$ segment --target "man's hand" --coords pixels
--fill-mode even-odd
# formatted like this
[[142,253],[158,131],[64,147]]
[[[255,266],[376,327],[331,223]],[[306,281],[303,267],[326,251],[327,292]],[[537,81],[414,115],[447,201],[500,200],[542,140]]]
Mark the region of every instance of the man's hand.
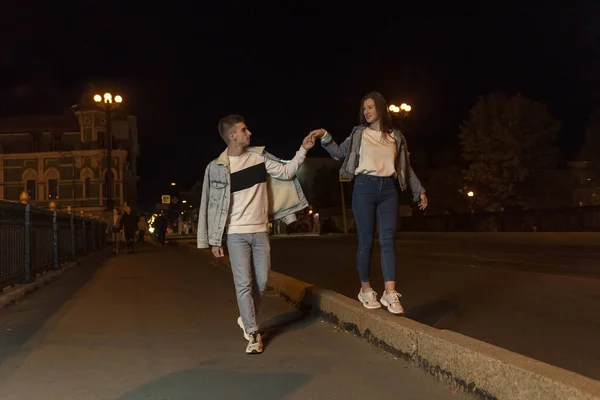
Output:
[[418,205],[420,210],[424,210],[427,208],[428,202],[427,194],[423,193],[421,194],[420,195],[420,201]]
[[215,257],[218,258],[224,257],[224,253],[222,245],[221,247],[216,246],[212,246],[211,249],[212,252]]
[[323,129],[318,129],[310,132],[310,136],[311,134],[315,139],[323,137],[326,133],[327,132]]
[[315,144],[315,139],[312,134],[308,134],[304,139],[302,143],[302,147],[306,150],[310,150]]

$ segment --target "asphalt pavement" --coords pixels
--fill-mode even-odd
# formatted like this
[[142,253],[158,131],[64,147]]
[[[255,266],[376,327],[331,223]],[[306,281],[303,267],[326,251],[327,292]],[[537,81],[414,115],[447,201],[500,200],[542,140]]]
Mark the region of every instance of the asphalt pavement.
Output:
[[260,318],[265,333],[265,353],[251,357],[244,352],[246,343],[236,322],[238,316],[231,273],[213,265],[210,254],[179,251],[169,247],[157,248],[145,245],[134,254],[123,254],[109,258],[95,258],[66,272],[60,277],[19,302],[0,311],[0,386],[3,399],[61,400],[238,399],[346,399],[371,398],[434,399],[467,399],[473,397],[456,391],[414,366],[310,315],[299,314],[275,294],[267,293]]
[[[421,234],[401,233],[397,242],[397,289],[401,294],[407,317],[437,328],[451,330],[571,371],[600,380],[600,250],[594,238],[565,234],[529,236],[505,234]],[[355,264],[356,236],[335,236],[331,237],[275,238],[272,242],[273,270],[341,293],[355,300],[360,287]],[[383,288],[379,249],[376,241],[371,271],[373,288],[381,295]],[[381,309],[372,312],[388,312]]]

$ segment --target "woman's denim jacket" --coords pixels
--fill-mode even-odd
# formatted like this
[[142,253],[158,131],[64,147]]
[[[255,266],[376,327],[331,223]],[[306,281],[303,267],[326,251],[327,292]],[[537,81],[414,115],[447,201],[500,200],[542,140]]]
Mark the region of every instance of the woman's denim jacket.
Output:
[[[331,135],[327,135],[326,140],[322,140],[322,147],[336,160],[344,159],[340,172],[341,178],[353,179],[355,175],[355,171],[359,163],[359,154],[363,132],[366,126],[355,126],[349,137],[345,139],[343,143],[339,145],[334,141]],[[394,129],[393,132],[397,146],[396,168],[399,184],[402,191],[406,190],[409,185],[413,195],[413,201],[418,202],[421,194],[426,192],[415,173],[411,167],[405,138],[398,130]]]

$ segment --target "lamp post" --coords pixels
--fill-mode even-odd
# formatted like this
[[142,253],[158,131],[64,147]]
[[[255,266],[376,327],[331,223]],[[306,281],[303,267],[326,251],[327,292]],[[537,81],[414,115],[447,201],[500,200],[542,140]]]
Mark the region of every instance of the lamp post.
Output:
[[104,96],[97,94],[94,96],[94,100],[99,108],[104,111],[106,115],[107,127],[105,134],[106,136],[105,144],[106,148],[106,194],[107,198],[106,207],[106,211],[112,211],[113,207],[113,180],[114,178],[112,172],[112,128],[111,115],[112,111],[117,109],[121,104],[123,100],[121,96],[117,95],[113,97],[111,93],[105,93]]
[[474,212],[473,205],[475,193],[472,190],[467,192],[467,196],[469,199],[469,203],[470,213],[472,213]]

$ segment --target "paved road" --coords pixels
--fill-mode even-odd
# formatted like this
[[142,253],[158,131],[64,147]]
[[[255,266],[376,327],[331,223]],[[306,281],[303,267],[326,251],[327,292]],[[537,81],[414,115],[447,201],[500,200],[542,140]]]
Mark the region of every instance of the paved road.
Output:
[[[600,380],[600,261],[600,248],[595,246],[595,240],[581,240],[575,236],[565,237],[551,235],[539,237],[512,235],[401,234],[398,241],[397,280],[408,317],[438,328],[452,330],[528,356]],[[277,239],[272,240],[273,269],[311,283],[334,290],[355,299],[359,289],[358,277],[355,267],[356,237],[295,238]],[[383,289],[382,276],[379,262],[379,251],[376,244],[372,267],[372,284],[380,294]]]
[[160,249],[146,247],[132,255],[123,254],[107,260],[97,259],[71,270],[49,285],[0,312],[0,386],[3,398],[30,400],[125,400],[284,399],[410,398],[415,399],[468,399],[472,396],[455,392],[422,371],[329,324],[298,314],[277,296],[267,295],[261,317],[265,331],[266,352],[259,356],[249,356],[244,353],[246,343],[236,323],[237,310],[230,273],[209,264],[212,256],[178,251],[168,247]]

